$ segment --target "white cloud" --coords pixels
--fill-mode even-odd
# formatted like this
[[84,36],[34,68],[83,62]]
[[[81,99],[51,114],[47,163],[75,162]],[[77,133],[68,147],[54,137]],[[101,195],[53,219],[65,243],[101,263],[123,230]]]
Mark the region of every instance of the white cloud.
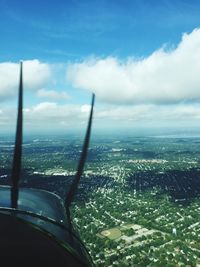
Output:
[[94,91],[98,98],[110,103],[119,103],[123,104],[140,103],[145,103],[168,104],[182,102],[200,102],[200,29],[195,29],[191,34],[183,34],[182,39],[178,46],[172,50],[166,50],[162,48],[156,51],[148,57],[141,59],[130,59],[123,61],[113,57],[109,57],[102,59],[92,59],[86,60],[81,63],[69,64],[67,70],[67,77],[74,87]]
[[[51,74],[50,68],[48,64],[40,62],[39,60],[26,60],[28,61],[24,61],[23,66],[24,65],[23,71],[24,85],[25,90],[28,89],[38,90],[39,89],[50,80]],[[0,101],[2,101],[8,98],[15,96],[17,93],[19,81],[19,64],[11,62],[3,62],[5,63],[0,63]]]
[[[119,129],[147,127],[171,126],[175,126],[175,128],[183,126],[187,128],[199,126],[200,118],[200,106],[198,105],[181,104],[177,105],[165,105],[161,106],[147,104],[149,105],[132,105],[120,106],[114,105],[96,106],[94,110],[94,119],[93,130],[98,129],[103,129],[108,128],[113,129],[117,128]],[[65,105],[61,105],[53,102],[43,102],[24,109],[24,130],[27,131],[35,130],[40,132],[49,130],[50,132],[57,131],[61,133],[64,131],[70,131],[74,129],[85,131],[88,119],[90,107],[89,105],[73,105],[69,104]],[[11,126],[13,131],[15,130],[16,118],[16,109],[12,107],[1,108],[0,121],[1,129],[6,129]]]
[[87,112],[86,109],[83,113],[83,106],[81,105],[73,105],[69,104],[65,105],[60,105],[54,102],[42,102],[30,108],[29,107],[29,112],[27,112],[27,119],[31,121],[35,121],[41,122],[41,121],[49,123],[54,123],[59,124],[64,121],[69,121],[71,122],[76,121],[78,123],[87,119],[89,113],[89,109]]
[[45,98],[56,101],[57,100],[65,100],[69,99],[69,95],[65,92],[60,92],[53,90],[40,89],[37,93],[38,97]]
[[52,102],[43,102],[41,103],[40,103],[33,107],[32,110],[34,113],[38,113],[44,115],[44,113],[50,115],[50,114],[53,110],[54,113],[57,107],[57,104]]
[[48,64],[40,62],[39,60],[26,60],[28,61],[24,61],[24,86],[30,89],[39,89],[51,79],[51,72],[50,67]]
[[84,112],[88,113],[90,110],[90,105],[82,105],[81,108],[81,112],[86,113]]

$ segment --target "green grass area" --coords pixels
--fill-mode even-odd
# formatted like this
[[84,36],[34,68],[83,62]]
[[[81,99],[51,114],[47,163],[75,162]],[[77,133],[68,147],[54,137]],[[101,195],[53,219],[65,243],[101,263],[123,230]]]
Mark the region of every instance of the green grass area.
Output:
[[105,230],[101,232],[101,235],[110,239],[110,240],[114,240],[120,238],[122,234],[120,230],[117,228],[110,228],[112,229]]
[[102,239],[106,237],[98,233],[97,236],[101,238]]
[[[132,231],[134,232],[136,231],[131,228],[134,227],[134,224],[126,224],[119,227],[113,228],[105,230],[98,234],[97,235],[98,237],[105,238],[109,238],[110,240],[114,240],[119,238],[123,235],[129,236],[133,235]],[[129,231],[131,232],[128,232]]]
[[123,230],[121,231],[129,229],[134,226],[134,224],[133,224],[129,223],[131,224],[126,224],[121,226],[120,229],[121,230]]

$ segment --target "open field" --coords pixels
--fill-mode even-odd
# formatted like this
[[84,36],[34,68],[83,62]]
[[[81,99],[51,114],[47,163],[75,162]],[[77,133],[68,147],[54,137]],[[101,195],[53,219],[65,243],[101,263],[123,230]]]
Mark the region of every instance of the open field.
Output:
[[110,239],[113,240],[117,239],[121,237],[122,233],[118,228],[114,228],[106,230],[105,230],[100,233],[101,235]]
[[[126,243],[130,243],[141,237],[145,236],[146,238],[148,235],[152,235],[155,232],[159,232],[157,231],[152,229],[150,230],[140,225],[136,224],[128,224],[118,227],[105,230],[98,234],[99,237],[100,235],[105,238],[109,238],[110,240],[114,240],[119,241],[120,239],[126,241]],[[128,229],[129,230],[133,228],[134,232],[131,236],[130,233],[127,237],[126,233]]]

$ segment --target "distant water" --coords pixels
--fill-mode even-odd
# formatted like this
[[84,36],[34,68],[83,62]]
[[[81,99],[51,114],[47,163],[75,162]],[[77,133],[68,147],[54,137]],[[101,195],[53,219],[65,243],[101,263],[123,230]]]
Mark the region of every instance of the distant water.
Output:
[[174,134],[158,135],[153,135],[148,137],[155,138],[184,138],[182,139],[187,138],[200,138],[200,133],[198,134],[180,134],[176,133],[178,134]]

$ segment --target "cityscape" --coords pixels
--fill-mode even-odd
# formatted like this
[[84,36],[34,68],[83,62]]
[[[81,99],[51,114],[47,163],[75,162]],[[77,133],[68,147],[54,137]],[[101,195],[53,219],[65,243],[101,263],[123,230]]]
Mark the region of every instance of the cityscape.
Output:
[[[188,0],[100,0],[16,1],[0,0],[1,61],[0,66],[0,158],[1,232],[0,249],[1,263],[5,257],[8,266],[27,266],[27,262],[36,262],[35,266],[89,266],[102,267],[200,267],[200,74],[200,0]],[[25,225],[30,236],[25,234]]]
[[[81,179],[77,194],[71,208],[71,213],[75,230],[87,248],[96,266],[200,266],[200,152],[200,138],[188,136],[136,136],[118,136],[94,136],[91,141],[84,173]],[[68,135],[70,136],[37,136],[25,137],[23,148],[23,168],[21,186],[37,188],[48,190],[57,194],[64,199],[75,173],[82,147],[83,140],[78,136]],[[3,136],[0,145],[1,152],[0,157],[0,172],[1,184],[9,184],[10,169],[14,144],[12,138]]]

